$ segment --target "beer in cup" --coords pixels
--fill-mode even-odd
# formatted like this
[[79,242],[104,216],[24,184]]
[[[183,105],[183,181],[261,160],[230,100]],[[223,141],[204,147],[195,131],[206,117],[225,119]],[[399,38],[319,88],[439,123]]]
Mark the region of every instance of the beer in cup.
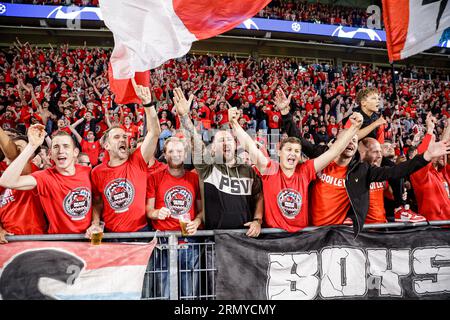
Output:
[[100,245],[102,241],[104,230],[104,222],[100,222],[99,225],[94,227],[91,234],[91,244],[94,245]]
[[189,235],[187,230],[187,226],[190,221],[191,221],[189,212],[185,214],[179,216],[179,221],[181,229],[182,236],[187,236]]

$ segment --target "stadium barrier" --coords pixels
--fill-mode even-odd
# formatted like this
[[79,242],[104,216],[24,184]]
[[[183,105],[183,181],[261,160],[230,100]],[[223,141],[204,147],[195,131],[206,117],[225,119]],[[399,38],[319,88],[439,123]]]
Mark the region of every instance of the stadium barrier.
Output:
[[[216,298],[215,287],[215,281],[217,269],[215,265],[215,253],[214,230],[199,230],[195,236],[189,237],[190,241],[185,243],[186,238],[182,236],[180,231],[164,231],[121,233],[104,233],[103,240],[116,242],[127,241],[147,242],[154,238],[158,238],[158,243],[149,260],[144,280],[141,299],[150,300],[203,300]],[[86,240],[83,234],[48,234],[46,235],[21,235],[7,236],[7,240],[11,242],[16,241],[71,241]],[[378,224],[364,224],[364,230],[415,228],[421,227],[450,225],[450,220],[444,220],[414,223],[401,222]],[[184,250],[191,250],[198,253],[198,263],[194,266],[185,266],[179,258],[179,254]],[[262,229],[261,234],[287,233],[282,229]],[[226,230],[230,232],[244,234],[249,230],[246,229]],[[300,231],[303,233],[319,229],[322,227],[308,227]],[[163,278],[166,278],[169,284],[168,289],[164,292]],[[197,278],[197,285],[195,290],[192,278]],[[166,256],[167,260],[161,259],[162,256]],[[184,286],[184,290],[180,289]]]

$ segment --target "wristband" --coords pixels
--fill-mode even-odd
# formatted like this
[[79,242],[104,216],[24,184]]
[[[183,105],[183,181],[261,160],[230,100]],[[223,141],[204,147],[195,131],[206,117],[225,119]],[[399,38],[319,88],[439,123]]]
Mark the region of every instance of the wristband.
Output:
[[143,104],[144,109],[145,108],[149,108],[154,106],[151,102],[147,104]]

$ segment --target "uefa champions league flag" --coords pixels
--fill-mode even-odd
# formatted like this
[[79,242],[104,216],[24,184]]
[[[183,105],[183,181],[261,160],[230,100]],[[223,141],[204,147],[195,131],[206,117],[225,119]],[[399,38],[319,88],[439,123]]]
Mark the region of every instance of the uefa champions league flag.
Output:
[[105,24],[113,33],[115,44],[110,60],[112,68],[112,76],[109,81],[123,80],[118,85],[123,89],[119,91],[115,84],[110,85],[116,96],[116,103],[129,103],[130,99],[123,99],[124,95],[135,94],[129,79],[133,78],[136,72],[144,72],[157,67],[170,59],[183,56],[190,50],[192,42],[212,37],[228,31],[254,15],[267,5],[271,0],[229,0],[225,1],[211,0],[100,0],[100,7]]
[[450,28],[450,5],[447,0],[382,0],[383,14],[386,31],[388,53],[390,62],[400,60],[421,52],[444,41],[449,40]]

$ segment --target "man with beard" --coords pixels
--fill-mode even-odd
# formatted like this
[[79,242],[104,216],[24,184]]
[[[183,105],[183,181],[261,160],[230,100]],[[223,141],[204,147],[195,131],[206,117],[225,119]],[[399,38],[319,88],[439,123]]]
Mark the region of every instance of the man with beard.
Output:
[[0,186],[17,190],[31,190],[35,187],[49,224],[47,233],[82,233],[90,226],[92,213],[91,202],[92,197],[91,192],[90,168],[75,164],[79,151],[75,146],[75,142],[69,134],[63,131],[58,132],[53,138],[51,144],[51,158],[55,165],[45,170],[34,172],[28,175],[20,175],[32,156],[45,139],[45,127],[39,124],[31,126],[28,130],[28,143],[20,154],[9,166],[0,179]]
[[[360,156],[357,152],[358,137],[356,134],[342,153],[318,174],[311,191],[310,215],[314,226],[341,224],[349,217],[353,220],[354,228],[356,235],[361,231],[368,212],[370,187],[370,182],[381,182],[391,178],[402,178],[426,166],[432,158],[450,153],[450,142],[431,143],[424,154],[392,167],[376,167],[360,161]],[[283,118],[284,125],[289,136],[300,137],[300,133],[293,122],[291,114],[289,117],[289,101],[283,93],[283,98],[278,102]],[[302,147],[306,155],[310,158],[316,157],[328,150],[329,146],[316,146],[302,142]],[[343,134],[341,131],[337,138]]]
[[[389,184],[391,180],[398,181],[403,179],[390,179],[389,181],[377,182],[373,182],[370,184],[369,205],[369,210],[366,218],[365,223],[384,223],[388,222],[384,195],[386,190],[389,188]],[[383,164],[383,152],[380,144],[376,139],[368,137],[363,139],[360,143],[364,149],[362,156],[362,160],[367,162],[371,166],[381,167]],[[425,218],[411,211],[408,207],[401,207],[396,210],[395,221],[421,222],[426,220]]]
[[263,209],[262,187],[260,179],[250,165],[237,163],[235,155],[236,143],[231,133],[223,130],[216,132],[211,147],[210,154],[203,157],[204,144],[200,136],[196,131],[189,116],[190,104],[195,96],[191,96],[187,102],[181,88],[174,88],[174,102],[181,124],[193,139],[193,162],[200,179],[200,187],[202,194],[205,225],[205,229],[232,229],[249,227],[247,235],[253,237],[258,236],[261,228]]
[[[186,221],[186,231],[189,236],[194,235],[201,224],[203,212],[200,195],[198,174],[184,170],[184,162],[186,155],[185,145],[182,139],[175,137],[171,137],[165,141],[163,150],[168,166],[164,169],[149,176],[147,187],[147,204],[146,209],[147,215],[152,221],[154,229],[160,231],[181,231],[181,223]],[[182,269],[190,271],[181,273],[181,296],[186,297],[196,296],[198,292],[198,273],[192,270],[198,269],[199,251],[199,245],[188,244],[186,249],[182,249],[178,251],[179,264]],[[156,293],[160,290],[164,293],[155,295],[169,298],[169,288],[167,280],[167,273],[161,272],[156,275],[157,279],[152,279],[155,286],[151,291]],[[155,250],[154,265],[159,270],[167,270],[168,258],[168,251]],[[196,238],[179,239],[179,243],[188,243],[197,242]],[[160,244],[167,244],[167,238],[158,238]],[[163,285],[158,290],[158,284]]]
[[[428,220],[450,220],[450,195],[449,191],[450,179],[450,167],[448,163],[448,156],[446,160],[444,155],[435,155],[428,165],[411,175],[410,178],[417,201],[419,214],[423,215]],[[436,121],[430,114],[427,119],[427,133],[418,148],[413,154],[422,154],[430,145],[434,144],[435,138],[433,132]],[[442,142],[448,142],[450,139],[450,126],[448,121],[442,137]]]
[[[289,232],[296,232],[308,226],[308,189],[310,182],[314,180],[317,172],[319,172],[331,162],[335,157],[341,153],[348,143],[357,132],[362,122],[362,116],[356,113],[350,118],[353,124],[327,151],[317,158],[301,163],[301,143],[298,138],[290,137],[281,141],[278,153],[281,162],[272,161],[261,152],[253,140],[237,123],[237,109],[232,107],[229,111],[230,123],[240,143],[249,153],[252,160],[262,177],[264,194],[265,211],[264,220],[268,228],[281,228]],[[279,91],[277,91],[275,103],[282,99]]]
[[[142,101],[148,126],[148,131],[141,146],[130,154],[129,138],[122,126],[113,126],[104,133],[103,140],[103,148],[109,153],[109,159],[92,170],[92,178],[94,189],[94,205],[102,215],[106,231],[115,232],[132,232],[149,230],[146,218],[145,208],[146,202],[147,166],[152,165],[160,131],[156,110],[151,104],[151,94],[149,88],[138,85],[132,78],[133,85],[137,95]],[[86,237],[90,237],[91,230],[99,225],[100,215],[93,217],[92,227],[87,232]]]

